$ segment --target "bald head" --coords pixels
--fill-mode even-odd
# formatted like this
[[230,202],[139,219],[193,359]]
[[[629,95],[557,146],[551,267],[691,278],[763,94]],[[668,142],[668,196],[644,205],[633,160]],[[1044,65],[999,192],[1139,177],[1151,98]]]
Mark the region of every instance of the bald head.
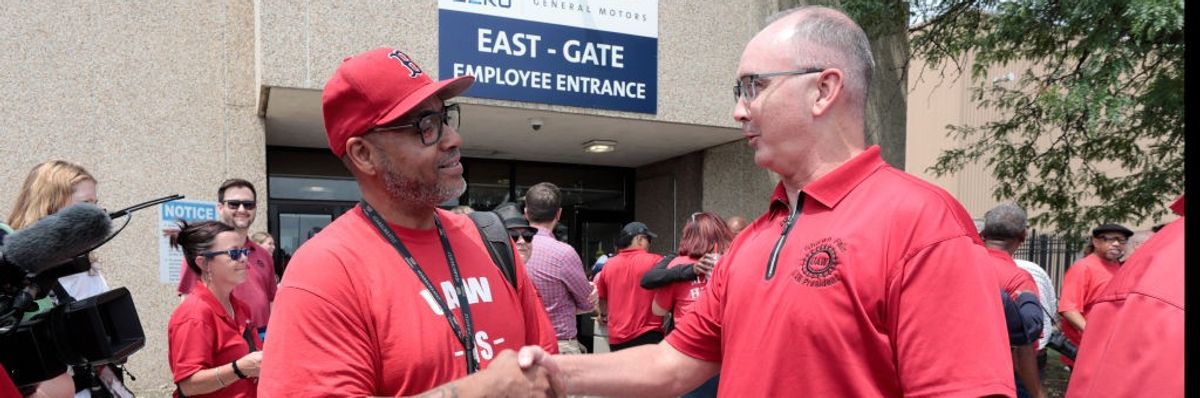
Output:
[[870,83],[875,64],[867,36],[860,26],[844,13],[831,8],[819,6],[801,6],[777,13],[767,18],[767,26],[759,35],[777,35],[788,38],[798,67],[811,67],[834,68],[843,70],[847,75],[845,85],[848,102],[858,111],[865,112]]
[[746,221],[743,217],[739,216],[732,216],[727,219],[726,222],[727,225],[732,231],[735,235],[737,234],[747,226]]

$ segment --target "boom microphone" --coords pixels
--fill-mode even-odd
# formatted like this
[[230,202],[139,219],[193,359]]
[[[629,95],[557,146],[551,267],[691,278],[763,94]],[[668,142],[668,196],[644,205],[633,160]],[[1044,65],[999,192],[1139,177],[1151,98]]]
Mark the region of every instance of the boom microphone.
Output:
[[65,208],[5,237],[3,241],[1,263],[9,263],[28,273],[38,274],[72,259],[93,249],[107,239],[111,230],[111,221],[108,214],[98,206],[87,204],[76,204]]

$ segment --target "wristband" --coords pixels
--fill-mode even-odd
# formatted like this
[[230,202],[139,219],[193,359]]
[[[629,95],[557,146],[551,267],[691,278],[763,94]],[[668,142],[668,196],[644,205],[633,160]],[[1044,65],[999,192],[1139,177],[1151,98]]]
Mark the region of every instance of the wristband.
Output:
[[236,376],[240,379],[245,379],[248,377],[243,373],[241,372],[237,365],[236,360],[232,362],[231,363],[232,369]]

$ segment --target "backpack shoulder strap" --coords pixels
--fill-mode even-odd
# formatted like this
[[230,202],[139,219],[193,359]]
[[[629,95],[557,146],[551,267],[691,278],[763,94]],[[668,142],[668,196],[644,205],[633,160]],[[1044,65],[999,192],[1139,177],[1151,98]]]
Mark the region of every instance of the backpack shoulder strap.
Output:
[[514,249],[506,228],[498,215],[490,211],[476,211],[467,215],[476,225],[493,261],[500,269],[510,284],[516,289],[517,285],[515,271],[515,261],[513,257]]

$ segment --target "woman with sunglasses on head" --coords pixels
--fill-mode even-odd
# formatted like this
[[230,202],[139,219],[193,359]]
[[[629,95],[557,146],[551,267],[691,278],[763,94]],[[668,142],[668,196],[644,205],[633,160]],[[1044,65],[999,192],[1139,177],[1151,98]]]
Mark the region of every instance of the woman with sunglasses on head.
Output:
[[179,233],[171,239],[172,247],[182,247],[189,271],[199,276],[199,282],[172,314],[168,326],[169,358],[178,397],[255,397],[261,359],[261,339],[252,331],[249,307],[231,294],[234,287],[246,281],[248,249],[243,246],[245,242],[232,226],[216,221],[188,223],[181,220]]
[[[677,257],[667,264],[668,269],[696,263],[704,263],[698,270],[703,270],[694,279],[675,282],[655,290],[655,296],[652,305],[652,310],[655,315],[663,316],[670,312],[676,322],[690,312],[692,304],[703,294],[714,266],[722,253],[728,249],[735,235],[721,217],[711,212],[699,212],[693,214],[683,229]],[[719,375],[713,377],[683,397],[715,397]]]

